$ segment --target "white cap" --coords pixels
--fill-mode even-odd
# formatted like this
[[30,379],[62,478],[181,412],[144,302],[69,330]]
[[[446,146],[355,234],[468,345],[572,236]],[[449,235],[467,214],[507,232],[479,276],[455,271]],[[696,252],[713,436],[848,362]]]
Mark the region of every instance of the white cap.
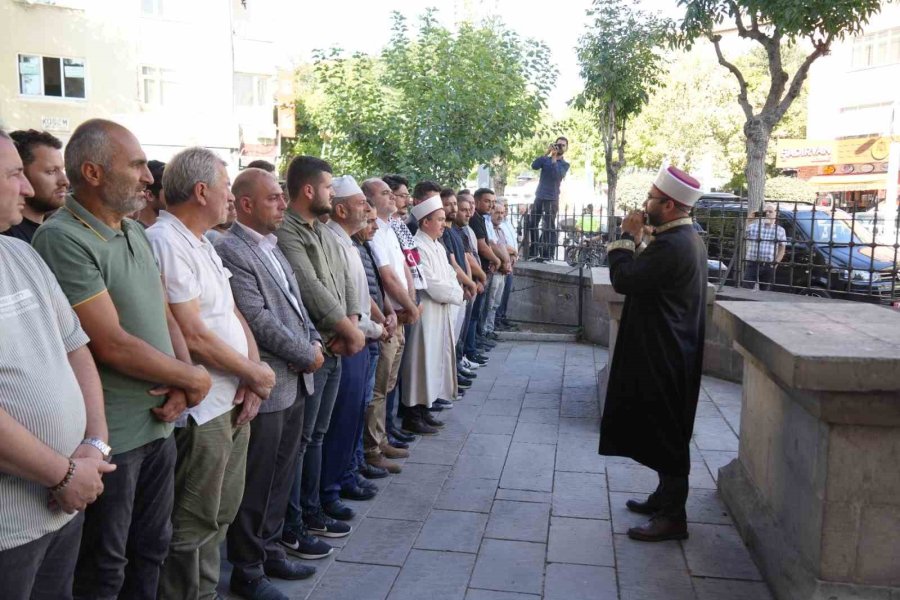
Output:
[[363,194],[363,192],[355,180],[351,175],[344,175],[333,179],[333,185],[334,193],[336,198],[348,198],[354,196]]
[[410,210],[417,221],[440,209],[443,209],[443,204],[440,195],[435,195],[430,198],[415,206]]
[[672,166],[664,167],[660,169],[654,184],[659,190],[677,202],[688,207],[692,207],[703,194],[700,184],[695,178],[683,171]]

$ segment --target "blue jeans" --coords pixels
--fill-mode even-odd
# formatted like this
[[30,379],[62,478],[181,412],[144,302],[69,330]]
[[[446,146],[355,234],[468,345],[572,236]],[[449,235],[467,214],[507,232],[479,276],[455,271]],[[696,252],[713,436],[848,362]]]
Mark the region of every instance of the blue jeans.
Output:
[[291,490],[284,529],[298,535],[302,527],[302,515],[304,511],[312,514],[320,509],[319,493],[322,464],[322,444],[330,423],[331,415],[335,402],[341,377],[341,362],[339,357],[326,356],[323,365],[314,375],[314,393],[306,401],[303,431],[295,479]]
[[507,319],[507,309],[511,291],[512,291],[513,281],[513,274],[511,273],[506,275],[505,285],[503,291],[501,303],[496,315],[496,319],[499,321],[503,321]]
[[369,368],[366,380],[365,389],[365,394],[363,408],[363,416],[361,420],[358,434],[356,451],[350,468],[342,481],[342,487],[356,484],[355,473],[365,462],[365,457],[363,445],[363,431],[365,428],[365,416],[366,410],[371,402],[375,383],[376,370],[380,353],[380,346],[378,342],[372,342],[368,344],[369,358]]
[[487,302],[489,293],[488,289],[490,278],[484,292],[477,295],[474,301],[467,334],[466,336],[465,351],[465,355],[472,355],[476,353],[477,349],[476,345],[480,337],[481,333],[479,325],[481,321],[485,305]]
[[322,445],[321,478],[320,501],[324,504],[338,499],[345,473],[350,468],[356,454],[357,442],[362,432],[361,428],[365,413],[365,388],[369,364],[369,352],[366,347],[353,355],[341,358],[341,372],[340,383],[329,426]]

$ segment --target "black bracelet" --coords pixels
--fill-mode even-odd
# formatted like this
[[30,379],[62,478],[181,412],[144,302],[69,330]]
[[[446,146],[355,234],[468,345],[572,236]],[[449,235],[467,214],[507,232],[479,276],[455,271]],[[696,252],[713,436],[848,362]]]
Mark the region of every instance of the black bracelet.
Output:
[[68,470],[66,474],[62,480],[56,485],[49,489],[54,493],[61,491],[69,484],[74,475],[76,464],[71,458],[68,458],[69,464]]

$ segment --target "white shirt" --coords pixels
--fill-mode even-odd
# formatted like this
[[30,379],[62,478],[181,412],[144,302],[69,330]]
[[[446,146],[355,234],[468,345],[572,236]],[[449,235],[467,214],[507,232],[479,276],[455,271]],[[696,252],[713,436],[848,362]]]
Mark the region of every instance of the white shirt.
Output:
[[498,241],[491,218],[491,214],[490,213],[483,215],[487,232],[488,241],[496,244]]
[[[406,259],[397,236],[389,223],[378,217],[376,221],[378,226],[370,243],[377,269],[389,265],[405,289],[407,285],[405,269]],[[388,298],[395,307],[403,306],[395,297],[388,292]]]
[[[145,230],[162,274],[169,304],[178,304],[198,299],[201,318],[208,329],[236,351],[244,356],[248,356],[248,342],[242,326],[235,313],[235,306],[229,280],[232,274],[224,266],[208,238],[195,236],[177,217],[166,211],[161,211],[157,223]],[[208,368],[212,381],[210,392],[200,404],[188,410],[176,425],[184,425],[188,416],[192,417],[199,426],[232,410],[234,398],[240,382],[238,376],[218,369]]]
[[381,325],[371,320],[371,298],[368,292],[368,281],[363,264],[358,252],[354,246],[352,240],[345,230],[334,220],[329,220],[324,227],[333,234],[344,252],[344,256],[350,272],[350,277],[354,280],[359,298],[361,313],[358,326],[368,340],[380,338],[384,331]]
[[500,222],[500,227],[505,234],[507,246],[516,247],[517,243],[517,235],[515,230],[506,217]]
[[288,291],[288,297],[294,308],[297,312],[302,314],[300,307],[299,302],[292,292],[289,283],[288,276],[276,255],[277,245],[277,237],[273,234],[263,235],[237,221],[236,222],[253,241],[257,243],[257,246],[273,267],[273,271],[276,273],[283,288]]

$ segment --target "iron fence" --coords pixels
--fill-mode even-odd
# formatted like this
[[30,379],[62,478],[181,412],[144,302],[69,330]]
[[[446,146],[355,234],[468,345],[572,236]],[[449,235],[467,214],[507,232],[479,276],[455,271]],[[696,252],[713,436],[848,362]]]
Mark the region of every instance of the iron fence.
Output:
[[[734,286],[813,296],[879,303],[900,307],[900,216],[879,206],[868,212],[847,212],[841,209],[794,202],[770,202],[772,212],[748,215],[748,202],[734,196],[721,194],[702,197],[692,212],[696,228],[707,246],[709,281],[720,286]],[[578,269],[606,265],[606,244],[620,236],[619,226],[624,214],[615,215],[612,236],[607,216],[584,211],[567,210],[553,215],[532,214],[530,205],[510,205],[510,219],[518,234],[520,260],[562,262]]]

